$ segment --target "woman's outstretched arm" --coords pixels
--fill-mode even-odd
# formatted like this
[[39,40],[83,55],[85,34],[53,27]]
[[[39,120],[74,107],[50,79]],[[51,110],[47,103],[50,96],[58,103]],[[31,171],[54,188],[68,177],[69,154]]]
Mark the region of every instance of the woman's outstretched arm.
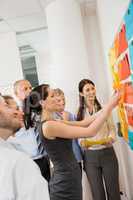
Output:
[[61,122],[68,125],[75,126],[84,127],[88,127],[98,116],[103,110],[103,109],[93,115],[91,116],[89,116],[84,119],[80,121],[74,121],[60,120],[60,122]]
[[58,137],[63,138],[76,138],[87,137],[91,137],[95,136],[101,127],[104,122],[110,114],[113,108],[117,105],[120,98],[119,94],[117,92],[103,109],[103,111],[99,113],[99,116],[91,123],[89,127],[83,128],[85,127],[73,126],[72,126],[55,121],[50,121],[46,122],[43,126],[43,132],[45,137],[50,139]]

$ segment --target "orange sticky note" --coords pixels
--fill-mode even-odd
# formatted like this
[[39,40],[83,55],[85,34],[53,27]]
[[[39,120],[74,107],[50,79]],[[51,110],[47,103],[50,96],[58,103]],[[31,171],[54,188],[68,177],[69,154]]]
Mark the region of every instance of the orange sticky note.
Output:
[[119,55],[119,54],[118,50],[119,52],[119,35],[116,35],[115,41],[114,42],[115,56],[117,59]]
[[123,61],[122,59],[118,65],[118,72],[120,80],[123,80],[127,78],[131,75],[130,65],[129,64],[128,55],[126,54],[124,58],[123,57]]
[[128,47],[128,43],[126,39],[126,31],[125,24],[123,24],[120,30],[119,34],[118,38],[119,37],[118,53],[118,55],[119,55],[124,52],[127,48]]
[[129,104],[133,104],[133,86],[132,82],[129,82],[124,84],[125,90],[124,102]]
[[128,121],[128,124],[133,127],[133,108],[128,106],[124,107],[126,108],[127,117]]

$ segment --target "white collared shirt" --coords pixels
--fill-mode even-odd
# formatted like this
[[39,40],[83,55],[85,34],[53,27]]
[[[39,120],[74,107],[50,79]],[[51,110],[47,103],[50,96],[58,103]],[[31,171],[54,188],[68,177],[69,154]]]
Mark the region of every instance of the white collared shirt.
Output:
[[37,165],[26,155],[25,154],[14,149],[12,145],[0,138],[0,200],[49,200],[49,196],[48,189],[47,181],[42,177],[39,169]]

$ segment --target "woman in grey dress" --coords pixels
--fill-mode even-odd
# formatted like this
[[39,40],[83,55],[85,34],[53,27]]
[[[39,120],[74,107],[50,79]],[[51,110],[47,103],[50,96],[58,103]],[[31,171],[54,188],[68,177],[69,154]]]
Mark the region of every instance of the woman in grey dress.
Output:
[[72,138],[91,137],[97,134],[97,132],[112,110],[118,103],[120,96],[117,92],[97,116],[91,116],[82,121],[78,122],[67,122],[62,123],[61,121],[54,121],[53,115],[58,109],[58,101],[54,93],[54,91],[47,87],[44,87],[44,85],[40,85],[32,90],[32,91],[25,101],[25,122],[27,128],[31,127],[35,125],[35,121],[36,115],[41,115],[41,121],[39,127],[41,137],[43,143],[50,158],[53,163],[54,167],[54,172],[49,184],[50,194],[50,200],[82,200],[82,196],[81,175],[80,170],[72,150]]

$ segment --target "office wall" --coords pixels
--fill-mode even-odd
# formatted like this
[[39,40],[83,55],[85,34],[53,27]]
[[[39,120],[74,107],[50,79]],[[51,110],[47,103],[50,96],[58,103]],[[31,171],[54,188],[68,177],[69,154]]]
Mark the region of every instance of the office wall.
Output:
[[101,36],[98,21],[96,14],[97,13],[92,13],[90,16],[89,12],[87,15],[83,17],[83,21],[84,29],[85,36],[87,49],[88,59],[89,74],[88,78],[89,78],[94,81],[94,82],[96,85],[98,97],[101,103],[105,103],[108,99],[109,95],[108,88],[109,87],[108,83],[107,76],[105,76],[106,72],[106,65],[104,59],[103,50],[101,40]]
[[11,91],[11,87],[15,80],[22,79],[23,75],[22,74],[21,61],[20,63],[19,51],[17,46],[16,35],[14,32],[10,32],[6,33],[1,33],[0,36],[0,92],[5,93],[10,93]]

